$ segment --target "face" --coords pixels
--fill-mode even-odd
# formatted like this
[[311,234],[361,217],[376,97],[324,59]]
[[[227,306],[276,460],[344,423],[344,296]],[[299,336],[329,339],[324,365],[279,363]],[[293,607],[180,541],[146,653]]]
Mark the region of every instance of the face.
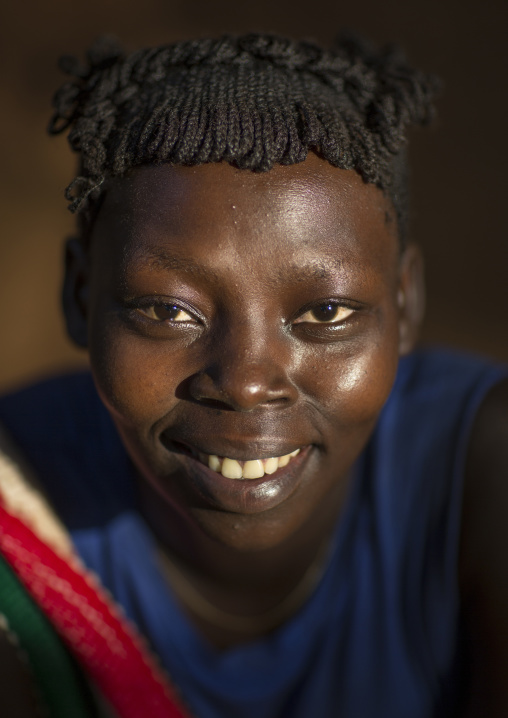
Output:
[[304,526],[319,522],[323,507],[335,506],[337,513],[352,466],[365,445],[391,389],[398,363],[401,329],[406,321],[400,299],[406,291],[393,208],[382,192],[352,171],[339,170],[312,154],[304,163],[259,174],[236,169],[226,163],[189,167],[142,167],[111,183],[94,226],[86,266],[70,260],[71,285],[86,289],[86,301],[68,302],[69,325],[85,322],[93,374],[98,388],[142,477],[154,490],[170,524],[177,514],[191,532],[201,532],[224,545],[250,551],[279,545]]

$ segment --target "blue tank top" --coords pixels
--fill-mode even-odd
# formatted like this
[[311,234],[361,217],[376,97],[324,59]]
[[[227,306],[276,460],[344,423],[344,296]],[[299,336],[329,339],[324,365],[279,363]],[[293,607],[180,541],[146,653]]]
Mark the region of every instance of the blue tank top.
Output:
[[206,718],[425,718],[454,715],[461,700],[459,601],[457,570],[463,473],[468,439],[476,410],[487,392],[507,371],[475,358],[437,351],[421,351],[401,360],[395,385],[370,441],[357,463],[348,499],[336,529],[328,565],[316,591],[294,617],[266,638],[224,651],[215,650],[200,636],[181,611],[159,569],[154,539],[136,510],[133,469],[88,374],[72,375],[49,380],[0,400],[0,419],[34,466],[55,507],[70,530],[84,562],[93,569],[151,643],[195,717]]

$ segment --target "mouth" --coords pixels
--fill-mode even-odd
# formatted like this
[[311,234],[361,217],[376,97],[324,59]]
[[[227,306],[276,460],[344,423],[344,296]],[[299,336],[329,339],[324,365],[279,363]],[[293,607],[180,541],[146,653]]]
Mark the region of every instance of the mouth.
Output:
[[276,473],[278,469],[287,466],[300,452],[300,448],[288,454],[276,457],[272,457],[265,459],[254,459],[243,461],[223,456],[219,456],[214,454],[207,454],[196,451],[192,451],[193,455],[205,466],[228,479],[235,480],[249,480],[260,479],[267,475],[272,475]]
[[187,470],[187,477],[206,503],[211,503],[220,509],[237,513],[255,513],[272,508],[286,499],[295,491],[301,481],[312,452],[312,444],[303,446],[278,456],[260,456],[256,458],[246,455],[244,449],[237,451],[247,458],[242,459],[217,453],[206,453],[197,447],[174,440],[165,442],[166,448],[182,457]]

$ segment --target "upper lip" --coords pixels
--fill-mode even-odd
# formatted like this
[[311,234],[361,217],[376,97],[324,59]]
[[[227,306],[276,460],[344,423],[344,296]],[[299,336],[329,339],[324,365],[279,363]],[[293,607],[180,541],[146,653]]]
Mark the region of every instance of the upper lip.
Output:
[[199,452],[205,454],[231,458],[240,461],[247,461],[257,459],[266,459],[284,456],[308,444],[308,441],[300,444],[291,444],[259,439],[246,442],[218,437],[214,437],[213,443],[186,440],[179,438],[167,437],[163,434],[161,438],[162,442],[167,449],[178,452],[186,448],[190,453]]

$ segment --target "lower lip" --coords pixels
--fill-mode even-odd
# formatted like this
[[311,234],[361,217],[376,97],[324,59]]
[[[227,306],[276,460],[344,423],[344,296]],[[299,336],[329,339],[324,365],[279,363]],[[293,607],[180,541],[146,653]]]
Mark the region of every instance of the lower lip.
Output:
[[208,503],[223,511],[244,514],[253,514],[272,509],[290,497],[300,484],[306,465],[311,454],[312,446],[307,446],[284,467],[279,468],[275,473],[270,475],[266,474],[258,479],[228,479],[221,474],[209,468],[193,457],[188,455],[180,455],[180,459],[185,465],[188,477],[203,499]]

